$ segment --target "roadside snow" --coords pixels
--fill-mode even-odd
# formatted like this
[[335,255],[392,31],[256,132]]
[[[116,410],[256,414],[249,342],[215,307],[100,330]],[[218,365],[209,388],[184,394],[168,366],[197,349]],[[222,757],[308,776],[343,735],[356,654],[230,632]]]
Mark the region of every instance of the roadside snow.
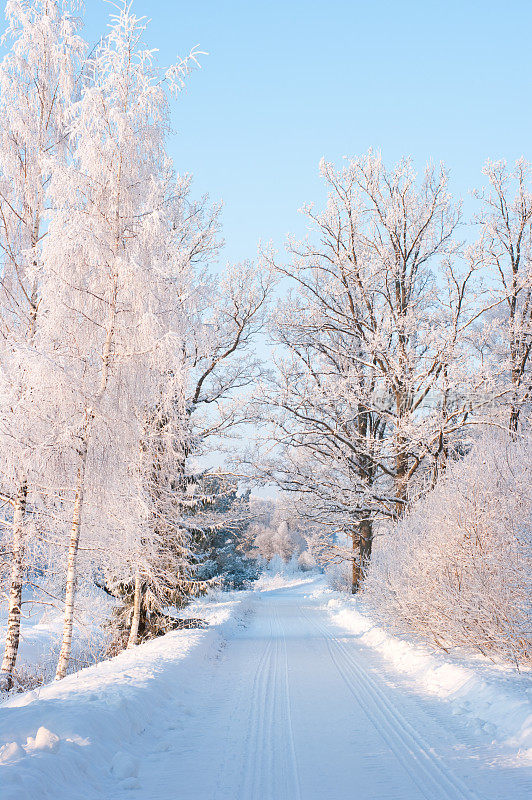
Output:
[[[58,604],[42,605],[37,598],[34,602],[31,596],[26,595],[24,600],[20,642],[15,679],[25,688],[33,687],[53,679],[60,647],[63,622],[63,611]],[[72,663],[74,670],[87,666],[99,660],[106,643],[107,635],[102,625],[110,615],[113,602],[103,591],[93,588],[90,593],[80,592],[77,598],[77,607],[73,640]],[[7,627],[7,604],[0,606],[0,641],[5,642]]]
[[9,800],[238,800],[345,800],[356,785],[359,796],[391,800],[523,800],[530,795],[529,770],[525,769],[530,747],[530,677],[479,658],[450,656],[384,631],[359,601],[327,589],[322,575],[269,571],[250,592],[222,593],[194,602],[185,613],[207,619],[209,628],[175,631],[33,692],[13,696],[0,709],[0,799]]
[[508,757],[521,766],[532,762],[532,686],[530,671],[518,673],[510,666],[495,664],[482,657],[448,654],[432,650],[428,646],[389,633],[372,619],[370,611],[359,601],[323,587],[314,592],[314,599],[320,599],[335,625],[355,635],[361,644],[380,654],[386,664],[402,677],[404,682],[417,693],[424,693],[450,704],[453,714],[462,716],[474,734],[484,735],[508,751]]
[[253,588],[257,591],[265,591],[313,584],[317,580],[317,575],[316,571],[311,571],[305,572],[298,568],[298,559],[293,559],[287,563],[279,556],[274,556],[267,564],[257,580],[253,584]]
[[312,584],[316,579],[315,573],[303,579],[301,575],[276,573],[277,574],[263,574],[254,584],[254,588],[258,591],[266,591],[299,586],[303,586],[307,584]]
[[[215,595],[189,606],[186,611],[207,619],[210,628],[176,631],[69,676],[63,680],[23,694],[14,695],[0,706],[0,800],[43,800],[66,796],[73,800],[94,795],[107,797],[117,788],[132,789],[137,785],[138,760],[128,750],[128,745],[148,724],[156,726],[158,718],[164,719],[169,701],[175,702],[179,671],[185,669],[201,673],[203,661],[223,646],[224,636],[246,615],[248,592],[235,592]],[[86,783],[82,791],[68,787],[80,787],[80,774]],[[182,709],[185,714],[190,712],[183,697]]]

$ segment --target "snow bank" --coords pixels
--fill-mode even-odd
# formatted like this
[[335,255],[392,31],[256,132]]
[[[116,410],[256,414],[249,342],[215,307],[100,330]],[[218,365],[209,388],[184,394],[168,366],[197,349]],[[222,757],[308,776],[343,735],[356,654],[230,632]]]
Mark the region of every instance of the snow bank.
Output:
[[[224,635],[248,613],[251,593],[234,592],[215,595],[192,604],[186,610],[207,620],[210,628],[176,631],[127,651],[108,661],[102,662],[35,691],[13,696],[0,707],[0,780],[2,800],[46,800],[65,795],[71,800],[86,800],[91,797],[112,797],[118,788],[135,789],[139,758],[128,747],[148,723],[157,726],[157,718],[164,719],[170,699],[175,703],[176,687],[180,687],[188,671],[197,675],[206,659],[212,658],[223,645]],[[83,791],[71,788],[81,786],[80,774],[86,782]],[[182,713],[190,713],[183,696]]]
[[532,689],[530,670],[518,674],[510,666],[493,664],[483,657],[454,656],[432,651],[427,646],[389,633],[374,621],[366,608],[359,601],[322,589],[315,596],[323,595],[324,607],[336,625],[357,636],[360,643],[377,652],[416,691],[436,697],[450,704],[453,714],[460,714],[476,733],[485,735],[516,755],[520,765],[532,761]]

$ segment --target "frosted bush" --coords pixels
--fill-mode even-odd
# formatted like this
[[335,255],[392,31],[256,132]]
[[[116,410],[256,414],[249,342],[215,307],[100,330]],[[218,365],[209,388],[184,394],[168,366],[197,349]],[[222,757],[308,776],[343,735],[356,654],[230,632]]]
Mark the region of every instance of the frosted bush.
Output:
[[311,571],[317,569],[317,564],[316,560],[312,554],[309,550],[304,550],[299,556],[297,560],[298,568],[303,571]]
[[294,571],[293,566],[291,561],[287,563],[279,554],[275,554],[270,560],[266,568],[266,573],[273,575],[285,575],[290,574]]
[[502,656],[518,665],[532,660],[530,602],[532,583],[532,440],[513,442],[499,435],[484,438],[464,460],[451,466],[433,491],[406,517],[386,533],[375,552],[371,569],[365,584],[365,593],[379,613],[387,620],[430,635],[437,645],[446,648],[457,645],[471,646],[485,654]]
[[329,566],[326,571],[326,577],[329,587],[335,591],[348,592],[350,593],[352,589],[352,567],[351,562],[344,561],[340,563],[334,563]]

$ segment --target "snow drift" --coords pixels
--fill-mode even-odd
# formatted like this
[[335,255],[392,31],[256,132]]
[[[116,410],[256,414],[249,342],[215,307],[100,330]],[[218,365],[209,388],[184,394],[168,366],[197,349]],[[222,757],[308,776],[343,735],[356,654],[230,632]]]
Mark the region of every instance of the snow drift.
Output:
[[[149,722],[153,724],[164,717],[170,697],[174,699],[184,669],[201,674],[202,663],[222,646],[225,633],[245,615],[248,593],[239,592],[215,596],[190,606],[210,623],[209,629],[177,631],[127,651],[108,661],[100,663],[38,690],[15,696],[3,704],[0,725],[0,765],[3,800],[45,800],[67,795],[70,800],[84,800],[91,795],[111,797],[118,789],[134,788],[139,759],[130,749],[130,744]],[[84,777],[85,787],[81,789],[80,774]],[[184,697],[183,713],[188,713]]]

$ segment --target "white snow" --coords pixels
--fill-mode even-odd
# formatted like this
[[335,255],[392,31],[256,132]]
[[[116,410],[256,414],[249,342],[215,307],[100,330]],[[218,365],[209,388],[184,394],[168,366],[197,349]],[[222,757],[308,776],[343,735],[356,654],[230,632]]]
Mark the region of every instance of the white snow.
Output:
[[327,592],[323,592],[327,610],[335,624],[357,636],[360,643],[380,654],[388,665],[408,681],[407,685],[411,688],[443,700],[450,705],[453,715],[464,716],[464,721],[479,736],[485,735],[502,746],[507,746],[509,759],[514,755],[516,763],[532,764],[532,687],[530,670],[517,674],[512,667],[501,664],[494,664],[482,657],[452,655],[431,651],[428,647],[388,633],[374,621],[364,607],[353,600],[337,595],[327,601]]
[[26,749],[42,750],[45,751],[56,752],[58,749],[60,741],[60,737],[53,733],[43,726],[41,726],[37,731],[35,738],[29,736],[26,745]]
[[0,748],[0,763],[8,763],[14,761],[16,761],[25,756],[25,750],[16,742],[8,742]]
[[[26,593],[24,600],[20,642],[17,660],[17,673],[32,686],[52,679],[54,675],[60,646],[64,612],[59,602],[53,605],[43,605],[32,594]],[[87,665],[98,660],[107,637],[103,624],[110,614],[114,601],[102,591],[92,587],[90,592],[78,592],[75,628],[73,642],[73,666]],[[5,643],[7,628],[7,604],[0,606],[0,641]],[[0,654],[4,651],[1,646]]]
[[174,704],[182,673],[190,670],[201,682],[204,662],[218,652],[230,627],[238,624],[245,612],[249,593],[235,592],[212,597],[187,607],[187,615],[202,616],[212,626],[204,630],[177,631],[123,653],[111,660],[101,663],[34,691],[13,696],[0,707],[0,762],[4,766],[0,776],[1,800],[44,800],[48,798],[108,797],[118,787],[131,789],[141,760],[127,749],[144,731],[148,725],[168,727],[168,714],[189,715],[193,707],[183,698]]
[[348,797],[381,800],[526,800],[532,790],[525,754],[531,731],[526,725],[528,679],[479,659],[451,658],[386,633],[353,600],[328,591],[322,578],[266,575],[255,592],[221,594],[196,603],[186,612],[210,620],[208,629],[176,631],[34,692],[16,695],[0,708],[0,798],[6,800],[297,800],[343,800]]
[[119,779],[135,778],[138,774],[139,765],[139,761],[127,753],[120,751],[118,751],[112,759],[110,771],[114,775]]

